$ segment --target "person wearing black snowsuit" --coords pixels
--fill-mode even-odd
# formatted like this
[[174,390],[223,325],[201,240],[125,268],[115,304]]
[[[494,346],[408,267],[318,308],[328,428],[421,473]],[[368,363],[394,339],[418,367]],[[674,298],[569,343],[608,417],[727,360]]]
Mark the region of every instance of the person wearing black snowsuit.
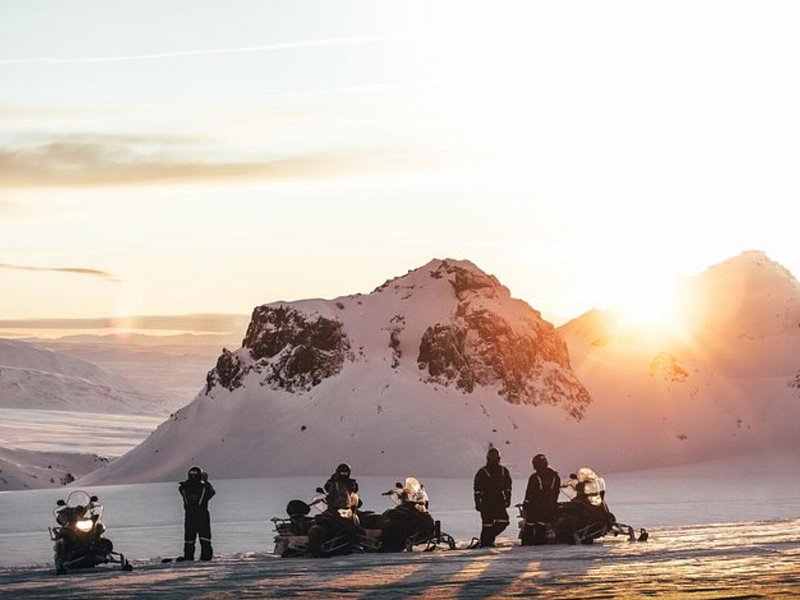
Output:
[[[328,479],[323,488],[326,493],[326,503],[329,508],[344,508],[343,504],[347,495],[351,493],[357,493],[359,489],[357,481],[351,477],[351,469],[348,464],[343,463],[338,466],[336,470]],[[359,499],[359,505],[361,504]]]
[[511,500],[512,482],[507,468],[500,463],[500,451],[493,447],[488,450],[486,457],[486,464],[476,474],[474,480],[474,491],[475,509],[481,513],[482,527],[480,539],[480,546],[494,546],[496,536],[504,530],[509,525],[509,516],[506,509],[510,506]]
[[208,476],[200,467],[194,466],[189,469],[187,480],[179,483],[179,490],[182,497],[185,511],[184,532],[184,552],[182,560],[194,560],[195,550],[195,538],[199,537],[201,547],[200,560],[210,560],[214,557],[211,542],[210,515],[208,509],[208,502],[215,494],[214,487],[207,481]]
[[[324,556],[323,545],[330,540],[341,537],[343,544],[342,552],[349,553],[347,542],[352,542],[358,535],[358,522],[353,516],[357,507],[352,504],[361,505],[360,499],[357,499],[358,485],[357,481],[351,477],[351,467],[343,462],[336,469],[323,486],[326,496],[325,501],[327,506],[325,510],[314,518],[315,524],[309,529],[308,536],[307,551],[309,555],[316,557]],[[343,517],[340,511],[352,510],[351,516]]]
[[558,499],[561,481],[558,473],[548,465],[547,457],[543,454],[536,454],[531,461],[535,472],[529,478],[523,505],[525,523],[521,535],[522,545],[536,545],[545,544],[547,540],[547,524],[556,520],[558,508]]

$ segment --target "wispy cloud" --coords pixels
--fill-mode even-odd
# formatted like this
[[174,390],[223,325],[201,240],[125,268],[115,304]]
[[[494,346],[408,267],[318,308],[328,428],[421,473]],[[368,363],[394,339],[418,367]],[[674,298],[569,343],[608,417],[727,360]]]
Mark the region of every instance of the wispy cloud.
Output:
[[50,64],[54,65],[104,63],[157,60],[191,57],[199,57],[230,54],[246,54],[309,48],[371,44],[385,42],[411,40],[429,36],[426,32],[416,34],[381,34],[377,35],[327,38],[241,47],[227,48],[199,49],[140,54],[96,57],[52,57],[48,56],[12,58],[0,59],[0,65],[33,64]]
[[4,263],[0,263],[0,269],[5,270],[36,272],[61,273],[84,275],[115,282],[119,280],[113,275],[105,271],[95,269],[78,267],[47,267],[27,266]]
[[1,188],[46,187],[77,187],[170,184],[232,179],[286,180],[408,170],[420,167],[424,163],[408,148],[373,147],[325,151],[292,156],[238,161],[228,160],[218,155],[202,158],[207,152],[206,147],[179,147],[188,140],[161,136],[101,136],[82,134],[58,138],[38,144],[0,148]]

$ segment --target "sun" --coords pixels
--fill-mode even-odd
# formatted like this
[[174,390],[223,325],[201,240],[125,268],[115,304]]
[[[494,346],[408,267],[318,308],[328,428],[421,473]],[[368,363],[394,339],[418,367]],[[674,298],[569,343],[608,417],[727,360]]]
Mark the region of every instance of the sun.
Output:
[[665,278],[661,279],[651,278],[646,280],[641,279],[633,282],[623,289],[616,288],[615,298],[610,307],[620,327],[642,333],[661,336],[685,334],[688,330],[687,305],[685,289],[677,280]]

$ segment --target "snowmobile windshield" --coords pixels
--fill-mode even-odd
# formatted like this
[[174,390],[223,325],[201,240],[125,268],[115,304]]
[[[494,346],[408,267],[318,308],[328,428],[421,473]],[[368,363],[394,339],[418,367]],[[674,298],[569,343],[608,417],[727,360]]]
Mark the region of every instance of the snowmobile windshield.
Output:
[[57,514],[68,509],[74,519],[89,519],[100,520],[103,513],[103,505],[97,501],[93,502],[90,495],[86,492],[81,490],[77,490],[70,493],[64,506],[57,508],[55,512]]

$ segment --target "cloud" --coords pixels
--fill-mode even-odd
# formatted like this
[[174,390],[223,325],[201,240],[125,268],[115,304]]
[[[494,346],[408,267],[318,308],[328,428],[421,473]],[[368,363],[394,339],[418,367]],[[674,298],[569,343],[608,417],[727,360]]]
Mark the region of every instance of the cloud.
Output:
[[407,148],[373,147],[327,151],[294,156],[237,161],[218,156],[200,158],[207,147],[189,145],[198,138],[163,135],[145,136],[78,134],[12,147],[0,147],[0,172],[4,173],[0,184],[2,188],[115,186],[172,184],[237,179],[290,180],[416,169],[431,164],[429,160],[424,163]]
[[102,279],[109,281],[120,281],[113,275],[105,271],[90,268],[72,267],[44,267],[26,266],[4,263],[0,263],[0,269],[6,270],[36,272],[63,273],[85,275]]

